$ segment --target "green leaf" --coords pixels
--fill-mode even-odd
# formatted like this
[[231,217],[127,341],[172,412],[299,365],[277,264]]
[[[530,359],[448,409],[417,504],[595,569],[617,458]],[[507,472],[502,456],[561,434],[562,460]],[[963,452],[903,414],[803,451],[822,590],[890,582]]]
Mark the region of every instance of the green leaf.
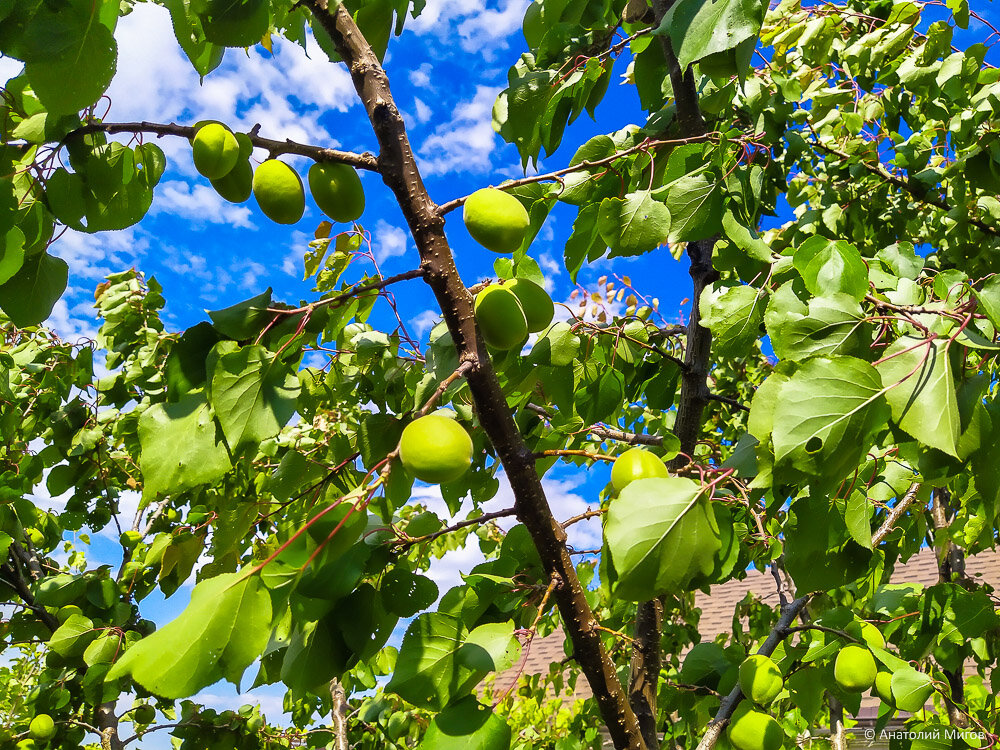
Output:
[[663,594],[683,592],[694,578],[711,575],[721,545],[720,534],[714,515],[701,487],[685,477],[639,479],[631,482],[610,505],[604,531],[605,543],[610,556],[610,568],[616,595],[630,601],[643,601]]
[[222,337],[209,322],[201,322],[186,330],[171,348],[164,366],[164,375],[167,386],[169,400],[176,401],[195,390],[204,387],[207,381],[206,362],[211,350]]
[[23,265],[25,256],[24,249],[25,236],[18,227],[12,227],[0,241],[0,286],[12,278]]
[[656,191],[656,198],[665,202],[669,209],[669,241],[673,243],[694,241],[707,239],[719,233],[723,227],[723,203],[721,191],[709,167],[702,167],[696,172],[685,175]]
[[599,210],[598,225],[600,236],[611,250],[610,257],[639,255],[651,251],[668,241],[671,223],[671,212],[664,204],[654,199],[650,191],[641,191],[627,194],[624,199],[610,198],[603,200]]
[[198,16],[190,11],[190,0],[164,0],[163,4],[168,8],[176,39],[196,71],[203,77],[220,65],[226,48],[209,43],[206,39]]
[[693,63],[709,55],[736,48],[743,41],[757,37],[768,5],[760,0],[678,0],[665,15],[655,33],[670,38],[681,69],[685,69]]
[[940,450],[958,458],[957,442],[961,432],[960,418],[948,349],[944,342],[903,337],[888,347],[876,367],[887,390],[885,395],[892,411],[892,417],[902,429],[923,444]]
[[845,511],[845,522],[852,539],[865,549],[872,549],[872,533],[871,529],[872,503],[864,492],[853,492],[847,501]]
[[769,264],[772,260],[771,251],[767,244],[749,228],[743,225],[730,211],[726,211],[722,218],[722,227],[724,235],[739,249],[754,259]]
[[63,38],[63,45],[46,49],[46,54],[32,55],[25,62],[25,74],[35,93],[49,112],[57,115],[75,113],[95,103],[108,87],[115,72],[117,59],[117,45],[111,30],[97,19],[102,3],[76,1],[70,7],[52,14],[48,23],[53,24],[47,31],[54,36]]
[[762,292],[750,286],[737,286],[726,288],[718,288],[713,284],[703,290],[700,302],[701,317],[699,323],[712,331],[713,345],[716,354],[723,357],[734,357],[745,356],[760,336],[760,326],[764,318],[764,312],[766,305]]
[[921,710],[934,691],[933,682],[929,675],[922,673],[911,667],[907,666],[894,671],[891,680],[891,692],[897,708],[904,711],[913,712]]
[[227,441],[233,451],[255,446],[264,440],[277,434],[295,412],[296,401],[300,389],[298,377],[290,366],[278,360],[261,345],[250,345],[216,358],[211,378],[211,403]]
[[93,621],[80,614],[73,614],[53,633],[48,643],[48,648],[64,657],[72,657],[81,656],[93,640],[97,637],[98,633],[95,629]]
[[817,236],[809,239],[796,249],[793,259],[793,264],[804,280],[808,290],[817,296],[825,296],[842,293],[859,302],[863,299],[868,290],[868,269],[859,251],[852,245],[843,241],[832,241]]
[[508,750],[511,742],[511,729],[502,718],[493,711],[491,707],[482,705],[473,697],[467,697],[445,709],[432,720],[418,750]]
[[61,259],[42,252],[25,261],[18,271],[0,287],[0,307],[17,327],[25,327],[40,324],[48,318],[54,306],[66,288],[68,277],[68,264]]
[[250,339],[258,335],[271,316],[266,310],[271,304],[272,289],[269,287],[265,292],[224,309],[212,311],[207,311],[216,330],[229,338],[237,341]]
[[980,290],[975,292],[976,297],[983,311],[995,328],[1000,329],[1000,273],[990,277]]
[[572,232],[564,247],[564,263],[573,283],[586,260],[594,260],[602,255],[607,247],[599,232],[599,216],[600,204],[591,204],[581,208],[573,224]]
[[153,405],[139,416],[138,433],[141,448],[140,465],[144,482],[143,495],[149,497],[164,494],[175,494],[202,484],[210,484],[225,475],[232,465],[226,445],[216,434],[217,428],[204,394],[199,392],[185,397],[174,403]]
[[776,468],[783,464],[810,475],[838,480],[856,467],[868,449],[868,434],[886,421],[881,379],[877,371],[867,363],[851,357],[815,357],[803,363],[777,391],[772,431]]
[[837,294],[827,297],[810,298],[807,305],[800,301],[793,288],[794,282],[786,282],[772,297],[764,317],[765,325],[776,355],[783,360],[801,361],[813,356],[862,355],[870,340],[870,326],[864,322],[864,314],[859,304],[847,295]]
[[476,684],[488,673],[504,669],[514,661],[518,643],[513,637],[513,623],[493,623],[481,626],[470,633],[459,616],[440,612],[420,614],[408,627],[401,644],[395,672],[385,689],[396,694],[419,707],[439,710],[457,698],[469,695]]
[[108,679],[113,680],[128,674],[136,682],[157,695],[175,699],[189,696],[223,678],[237,685],[245,669],[259,657],[267,643],[271,628],[271,597],[258,576],[249,576],[243,573],[231,573],[204,580],[194,587],[190,603],[176,619],[131,647],[109,672]]

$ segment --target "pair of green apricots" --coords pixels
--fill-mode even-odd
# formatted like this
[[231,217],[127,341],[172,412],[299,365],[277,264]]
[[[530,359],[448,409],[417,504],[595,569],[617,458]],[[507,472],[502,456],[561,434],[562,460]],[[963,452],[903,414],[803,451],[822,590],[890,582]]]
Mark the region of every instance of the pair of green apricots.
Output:
[[[449,410],[440,410],[435,413],[420,417],[408,424],[402,432],[399,444],[399,458],[405,469],[419,480],[433,484],[453,481],[464,475],[471,465],[473,453],[473,442],[467,431],[458,423]],[[665,477],[669,476],[667,468],[663,461],[653,453],[643,448],[632,448],[618,457],[613,464],[611,475],[612,486],[618,492],[636,479]]]
[[[779,668],[768,656],[756,654],[747,658],[738,669],[738,681],[742,692],[749,700],[740,706],[734,714],[727,728],[727,736],[736,750],[779,750],[784,742],[784,732],[778,722],[770,715],[757,709],[753,704],[766,708],[784,688],[784,679]],[[891,672],[879,671],[874,656],[867,646],[852,643],[840,650],[834,663],[834,677],[840,688],[849,693],[859,693],[873,688],[880,699],[892,705]],[[880,648],[885,647],[885,641],[878,629],[869,623],[859,623],[851,634],[857,636],[868,645]]]
[[[208,179],[220,196],[231,203],[242,203],[254,195],[262,212],[278,224],[294,224],[302,218],[305,207],[305,194],[302,180],[292,167],[277,159],[269,159],[253,170],[250,163],[252,145],[246,136],[238,136],[222,124],[213,122],[204,125],[197,130],[192,141],[193,161],[198,172]],[[365,207],[365,198],[359,175],[350,165],[332,163],[314,163],[308,174],[310,191],[318,207],[334,221],[345,223],[353,222],[361,216]]]

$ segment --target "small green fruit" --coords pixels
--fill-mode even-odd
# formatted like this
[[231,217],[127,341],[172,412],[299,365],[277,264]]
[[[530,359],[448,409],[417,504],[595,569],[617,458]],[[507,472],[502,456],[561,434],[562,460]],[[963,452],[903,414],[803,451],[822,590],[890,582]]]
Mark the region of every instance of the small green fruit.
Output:
[[757,653],[747,658],[739,667],[739,682],[741,689],[745,695],[758,704],[764,706],[772,702],[781,691],[783,687],[783,678],[778,666],[768,657]]
[[37,745],[33,739],[28,738],[19,741],[16,746],[17,750],[37,750]]
[[542,287],[526,279],[518,278],[506,286],[517,296],[525,316],[529,333],[534,333],[544,330],[551,322],[554,315],[554,306],[551,298]]
[[877,666],[874,658],[869,650],[863,646],[852,644],[842,649],[835,660],[834,669],[834,676],[838,684],[845,690],[849,692],[859,692],[870,689],[874,683],[877,675]]
[[895,707],[895,701],[892,695],[891,688],[892,673],[887,671],[881,671],[877,673],[874,684],[874,691],[880,700],[892,707]]
[[460,477],[468,470],[472,460],[473,444],[469,434],[458,422],[445,416],[431,414],[417,419],[406,426],[402,433],[399,446],[401,462],[408,472],[421,481],[434,484],[451,481]]
[[727,735],[732,745],[738,750],[780,750],[784,740],[784,733],[777,721],[767,714],[750,708],[748,704],[744,704],[735,712],[727,730]]
[[267,217],[279,224],[293,224],[303,217],[305,202],[303,184],[296,171],[283,162],[275,159],[271,159],[261,164],[253,175],[252,190],[260,208]]
[[651,478],[665,478],[670,476],[666,466],[660,458],[645,448],[635,447],[620,455],[613,464],[611,475],[611,482],[616,491],[620,492],[630,483],[638,479]]
[[863,621],[856,621],[847,626],[846,632],[853,637],[864,642],[867,646],[877,648],[884,648],[886,644],[885,639],[877,627],[870,623]]
[[42,713],[36,716],[31,722],[29,726],[29,732],[32,738],[42,740],[47,740],[53,737],[57,733],[53,719],[47,714]]
[[213,187],[219,195],[229,202],[234,203],[242,203],[249,199],[252,193],[253,170],[248,159],[240,159],[230,172],[222,177],[210,181]]
[[123,532],[120,536],[120,543],[122,547],[129,550],[133,549],[141,542],[142,538],[141,532],[134,530],[130,530]]
[[198,130],[192,142],[194,164],[199,173],[210,179],[218,179],[229,173],[236,165],[240,152],[239,144],[235,136],[228,128],[218,123],[209,123]]
[[475,310],[476,320],[483,338],[487,345],[500,350],[507,350],[521,348],[529,332],[526,317],[517,296],[507,286],[491,285],[480,291],[475,300]]
[[355,169],[346,164],[332,163],[316,163],[309,169],[308,178],[310,191],[318,207],[328,216],[335,221],[344,223],[353,222],[361,216],[365,207],[365,198],[360,178]]
[[132,714],[133,723],[146,725],[151,724],[155,719],[156,712],[154,707],[149,704],[143,704],[135,708]]
[[472,194],[466,201],[464,208],[464,222],[471,236],[487,249],[499,253],[512,253],[520,247],[526,235],[530,222],[529,216],[523,205],[513,196],[503,191],[493,188],[483,188]]

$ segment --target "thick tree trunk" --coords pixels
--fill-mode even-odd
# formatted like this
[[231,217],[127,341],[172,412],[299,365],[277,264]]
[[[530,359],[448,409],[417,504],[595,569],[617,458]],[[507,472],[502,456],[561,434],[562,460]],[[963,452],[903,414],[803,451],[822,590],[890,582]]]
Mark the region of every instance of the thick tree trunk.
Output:
[[588,604],[566,544],[566,532],[552,515],[535,467],[535,459],[521,437],[475,323],[472,297],[458,274],[444,231],[444,220],[425,189],[401,117],[393,99],[384,69],[343,5],[330,9],[325,0],[307,0],[306,4],[332,40],[350,72],[379,142],[379,171],[401,207],[418,250],[425,279],[437,298],[461,362],[468,367],[466,377],[480,424],[488,436],[512,486],[518,519],[527,527],[548,575],[560,581],[553,595],[573,645],[574,656],[588,680],[616,748],[634,750],[645,750],[646,746],[613,662],[604,650],[596,620]]

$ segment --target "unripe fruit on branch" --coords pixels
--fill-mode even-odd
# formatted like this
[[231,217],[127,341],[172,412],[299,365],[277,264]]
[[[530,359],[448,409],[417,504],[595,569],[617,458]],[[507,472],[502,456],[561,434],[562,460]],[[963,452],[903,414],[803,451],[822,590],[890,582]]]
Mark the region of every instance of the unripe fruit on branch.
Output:
[[502,285],[490,285],[477,294],[475,301],[475,310],[476,320],[483,338],[487,345],[497,349],[506,350],[518,348],[523,345],[528,333],[527,319],[518,298],[509,287]]
[[308,172],[308,181],[311,194],[320,210],[335,221],[346,223],[356,221],[362,214],[365,207],[365,198],[361,182],[356,170],[346,164],[334,163],[315,163]]
[[859,692],[870,689],[874,683],[877,675],[877,666],[874,658],[868,649],[860,645],[852,644],[842,649],[835,660],[834,669],[834,676],[838,684],[845,690],[851,692]]
[[53,737],[56,733],[56,729],[52,718],[47,714],[42,713],[36,716],[30,723],[29,728],[29,732],[32,738],[42,740],[47,740]]
[[884,637],[876,626],[870,623],[864,621],[860,622],[855,621],[848,625],[845,630],[848,634],[871,647],[884,648],[886,644]]
[[777,665],[768,656],[755,654],[748,657],[739,667],[739,685],[745,696],[762,706],[770,704],[783,688],[783,677]]
[[544,288],[527,279],[518,278],[506,285],[517,297],[525,316],[529,334],[541,331],[548,327],[554,315],[554,306],[552,300]]
[[295,170],[280,160],[272,159],[266,161],[259,166],[253,176],[253,193],[262,212],[269,218],[279,224],[293,224],[303,217],[305,203],[303,183]]
[[404,428],[399,445],[399,457],[404,467],[411,474],[422,481],[435,484],[454,480],[462,476],[469,468],[472,459],[473,443],[465,429],[456,420],[437,414],[432,414],[416,419]]
[[526,235],[530,222],[526,209],[515,197],[503,191],[493,188],[483,188],[472,194],[465,202],[463,218],[470,235],[485,248],[498,253],[512,253],[520,247]]
[[235,136],[228,128],[218,123],[209,123],[200,128],[197,132],[192,142],[192,150],[195,167],[200,174],[209,179],[218,179],[226,175],[236,166],[240,150],[239,144]]
[[892,695],[891,688],[892,673],[887,671],[879,671],[876,676],[873,690],[880,700],[892,707],[895,707],[895,701]]
[[669,476],[667,468],[663,461],[653,453],[645,448],[635,447],[620,455],[613,464],[611,475],[611,482],[616,491],[620,492],[626,486],[634,480],[647,478],[665,478]]
[[738,750],[778,750],[784,742],[784,733],[777,721],[768,714],[751,709],[748,704],[744,704],[736,710],[727,729],[727,735],[732,745]]
[[211,184],[218,194],[230,203],[242,203],[249,199],[252,193],[253,170],[248,159],[240,159],[229,173],[220,178],[210,180]]
[[132,718],[134,723],[143,724],[151,724],[155,718],[155,709],[152,705],[144,704],[137,707],[132,713]]

